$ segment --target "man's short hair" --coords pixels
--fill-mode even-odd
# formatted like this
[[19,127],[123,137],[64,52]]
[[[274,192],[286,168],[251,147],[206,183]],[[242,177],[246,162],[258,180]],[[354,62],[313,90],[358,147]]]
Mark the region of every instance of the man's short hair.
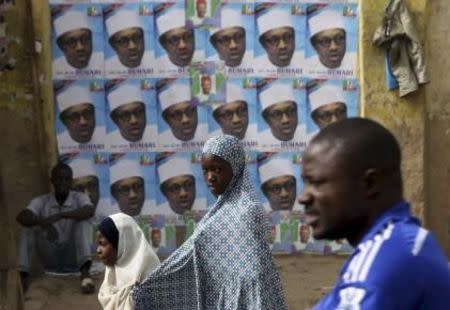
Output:
[[369,119],[356,117],[346,119],[329,125],[323,129],[311,140],[310,145],[316,143],[327,143],[336,153],[336,158],[339,158],[344,166],[342,169],[349,169],[349,173],[360,173],[369,168],[379,168],[385,175],[390,177],[392,184],[402,190],[401,163],[401,151],[398,142],[391,132],[378,123]]
[[69,171],[71,176],[73,176],[73,172],[71,167],[67,164],[63,162],[59,161],[58,161],[56,165],[52,168],[51,173],[51,175],[54,175],[57,171],[64,170]]

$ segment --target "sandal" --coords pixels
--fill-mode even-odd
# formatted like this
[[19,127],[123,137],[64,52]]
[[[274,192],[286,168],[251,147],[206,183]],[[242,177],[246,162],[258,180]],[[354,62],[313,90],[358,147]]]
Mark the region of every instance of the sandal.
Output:
[[95,285],[93,280],[89,277],[84,277],[86,278],[81,279],[81,292],[84,294],[91,294],[95,292]]

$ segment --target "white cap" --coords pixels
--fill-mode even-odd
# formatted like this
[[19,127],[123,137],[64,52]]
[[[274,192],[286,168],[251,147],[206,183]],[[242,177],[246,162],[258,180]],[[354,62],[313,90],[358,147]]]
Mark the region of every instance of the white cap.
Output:
[[72,30],[81,29],[85,28],[90,29],[87,14],[86,12],[74,11],[70,11],[56,18],[53,23],[55,33],[57,38],[67,32]]
[[226,103],[229,103],[237,101],[246,101],[244,93],[243,88],[233,83],[227,83],[226,86]]
[[71,85],[59,93],[56,98],[60,113],[69,108],[79,104],[86,103],[93,103],[93,99],[88,88],[77,85]]
[[272,82],[272,84],[270,85],[259,94],[259,98],[262,110],[264,110],[275,103],[287,101],[296,101],[294,95],[292,86],[282,83]]
[[138,12],[130,10],[118,10],[115,14],[108,17],[105,22],[106,26],[106,30],[109,38],[118,32],[125,29],[138,27],[142,29],[144,28],[141,22],[141,18]]
[[342,88],[336,86],[330,85],[325,85],[316,90],[309,94],[309,103],[311,108],[311,112],[322,106],[332,103],[339,102],[345,103],[345,98],[344,100]]
[[143,173],[140,165],[137,160],[124,159],[117,162],[117,163],[110,167],[110,184],[113,184],[119,180],[134,177],[143,177]]
[[[231,103],[237,101],[245,101],[246,103],[246,99],[244,93],[243,88],[239,86],[234,83],[227,83],[226,86],[226,103]],[[224,105],[225,104],[215,103],[217,104],[212,104],[212,108],[214,112],[216,110],[220,107]]]
[[194,175],[192,170],[191,163],[188,159],[178,157],[174,157],[169,159],[158,167],[158,171],[160,184],[164,183],[164,182],[173,177],[183,175]]
[[140,87],[136,85],[125,84],[123,85],[119,85],[119,87],[110,92],[107,96],[110,109],[111,112],[120,106],[128,103],[137,101],[140,102],[144,102],[144,101]]
[[95,166],[92,160],[87,159],[83,158],[77,158],[69,163],[69,165],[72,169],[73,173],[73,178],[78,178],[92,175],[96,176],[96,171]]
[[290,10],[284,8],[280,8],[274,7],[276,8],[270,9],[258,16],[257,17],[257,23],[260,36],[266,32],[273,29],[284,27],[289,27],[294,28],[293,24],[292,15]]
[[236,27],[240,27],[244,28],[244,25],[241,10],[227,6],[221,10],[221,26],[220,28],[216,27],[210,30],[210,34],[211,36],[218,32],[218,31],[222,30],[226,28]]
[[185,21],[186,17],[185,16],[185,12],[183,9],[175,8],[169,8],[162,14],[157,16],[156,23],[159,35],[161,35],[170,30],[182,27],[185,27],[186,23]]
[[338,28],[339,29],[345,29],[343,15],[338,12],[334,10],[324,10],[308,19],[310,35],[310,38],[316,34],[325,30]]
[[280,158],[273,158],[275,159],[270,159],[259,167],[259,172],[261,183],[262,184],[271,179],[277,177],[287,175],[294,176],[295,178],[294,171],[294,167],[291,160]]
[[182,83],[174,81],[166,88],[159,92],[158,95],[159,100],[162,111],[175,104],[182,102],[189,101],[190,103],[191,97],[191,91],[190,86],[185,83]]

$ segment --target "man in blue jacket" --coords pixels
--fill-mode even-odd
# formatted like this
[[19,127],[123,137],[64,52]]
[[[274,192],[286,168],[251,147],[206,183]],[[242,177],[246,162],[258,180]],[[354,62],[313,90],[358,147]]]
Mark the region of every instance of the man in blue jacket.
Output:
[[447,260],[431,233],[420,226],[419,221],[411,215],[409,204],[403,200],[403,187],[401,173],[401,157],[398,143],[392,134],[378,123],[367,119],[351,118],[330,125],[319,132],[306,149],[303,160],[303,168],[304,192],[299,199],[300,204],[304,204],[308,224],[312,226],[314,239],[336,239],[346,238],[355,249],[342,269],[335,287],[314,309],[405,309],[449,309],[450,301],[450,271],[447,265]]

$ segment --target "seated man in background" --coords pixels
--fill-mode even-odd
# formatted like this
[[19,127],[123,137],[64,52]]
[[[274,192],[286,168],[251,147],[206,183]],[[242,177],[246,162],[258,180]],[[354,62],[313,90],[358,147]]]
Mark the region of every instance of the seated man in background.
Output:
[[38,253],[45,271],[62,273],[81,272],[81,289],[83,293],[93,293],[95,289],[93,281],[90,277],[89,271],[91,264],[92,225],[88,219],[92,217],[95,210],[87,195],[83,193],[71,191],[72,179],[72,170],[67,164],[59,163],[51,170],[51,182],[54,188],[54,192],[40,196],[32,200],[28,206],[18,214],[16,219],[19,224],[23,226],[21,233],[18,260],[18,270],[20,271],[24,290],[28,288],[30,268],[31,270],[33,249]]
[[298,201],[305,206],[306,223],[312,227],[314,238],[336,240],[346,238],[355,249],[341,271],[337,283],[332,292],[316,305],[313,309],[393,309],[448,309],[450,286],[450,272],[446,258],[432,234],[420,226],[419,220],[412,216],[409,204],[403,199],[403,186],[401,170],[401,154],[399,145],[394,136],[382,126],[371,120],[359,118],[351,118],[331,124],[319,132],[312,140],[304,152],[302,177],[304,184],[304,191]]

